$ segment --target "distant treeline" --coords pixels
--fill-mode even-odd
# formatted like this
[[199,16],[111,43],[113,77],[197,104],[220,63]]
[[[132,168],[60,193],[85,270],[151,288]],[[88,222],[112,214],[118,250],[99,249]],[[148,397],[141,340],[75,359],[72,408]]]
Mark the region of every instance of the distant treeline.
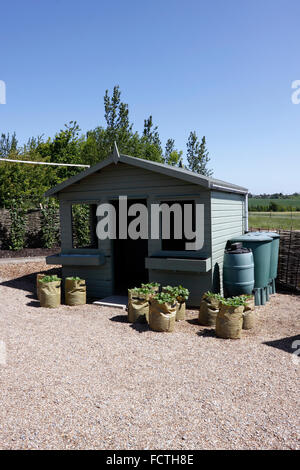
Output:
[[297,199],[297,197],[278,198],[273,199],[269,198],[263,198],[253,197],[249,199],[249,210],[255,212],[285,212],[300,211],[300,196],[299,194]]
[[249,193],[249,198],[258,199],[300,199],[300,193],[294,192],[296,193],[286,195],[282,193],[277,193],[269,194],[263,193],[265,194],[256,195]]

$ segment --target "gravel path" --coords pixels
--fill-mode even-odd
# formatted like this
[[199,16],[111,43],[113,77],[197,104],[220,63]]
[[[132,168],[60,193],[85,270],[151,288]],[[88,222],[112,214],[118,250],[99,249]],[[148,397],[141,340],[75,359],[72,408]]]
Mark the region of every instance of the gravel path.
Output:
[[124,311],[89,305],[82,307],[61,306],[58,310],[42,309],[31,293],[35,277],[29,274],[50,268],[40,263],[0,266],[0,339],[6,343],[8,364],[0,366],[0,449],[284,449],[300,449],[297,431],[299,420],[299,380],[300,366],[292,362],[291,345],[299,330],[300,297],[278,294],[265,306],[258,309],[259,317],[257,328],[244,333],[242,340],[224,340],[215,338],[213,330],[196,325],[197,311],[188,311],[188,321],[177,323],[174,334],[151,332],[143,325],[133,326],[125,322]]

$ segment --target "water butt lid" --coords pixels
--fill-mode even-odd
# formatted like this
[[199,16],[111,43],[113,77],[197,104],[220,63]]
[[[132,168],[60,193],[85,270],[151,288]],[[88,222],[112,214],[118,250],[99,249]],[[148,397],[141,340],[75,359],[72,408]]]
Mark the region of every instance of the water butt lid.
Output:
[[274,239],[276,239],[280,238],[280,237],[279,233],[275,232],[270,232],[267,231],[263,232],[259,232]]
[[257,242],[272,242],[273,240],[274,239],[270,237],[263,233],[259,232],[250,232],[250,233],[232,238],[230,241],[231,243],[240,242],[254,243]]
[[243,248],[242,243],[240,242],[234,242],[229,245],[225,251],[225,253],[232,254],[240,254],[247,253],[251,252],[251,249],[247,248]]

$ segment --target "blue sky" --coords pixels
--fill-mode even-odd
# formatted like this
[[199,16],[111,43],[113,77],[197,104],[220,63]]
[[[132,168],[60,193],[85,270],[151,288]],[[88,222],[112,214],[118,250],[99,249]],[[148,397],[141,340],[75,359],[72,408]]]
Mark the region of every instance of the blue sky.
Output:
[[299,24],[300,4],[299,0],[180,0],[141,1],[133,0],[98,1],[38,0],[12,1],[1,2],[0,21],[1,57],[0,79],[5,81],[7,89],[7,103],[0,106],[0,132],[16,132],[21,144],[29,137],[44,134],[51,137],[69,120],[77,120],[83,132],[98,125],[104,125],[103,96],[106,88],[112,89],[115,84],[120,85],[123,100],[129,104],[130,116],[137,130],[142,129],[144,119],[151,114],[159,129],[163,144],[169,136],[175,138],[177,147],[185,150],[190,130],[195,130],[199,136],[205,135],[215,177],[248,187],[251,192],[300,192],[300,162],[299,153],[300,105],[291,103],[292,82],[300,78],[299,46],[300,40]]

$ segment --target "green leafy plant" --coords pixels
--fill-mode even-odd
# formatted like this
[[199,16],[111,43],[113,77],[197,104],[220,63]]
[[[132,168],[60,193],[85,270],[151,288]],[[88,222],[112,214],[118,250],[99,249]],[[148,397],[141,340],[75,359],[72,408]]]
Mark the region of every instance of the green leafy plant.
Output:
[[215,293],[208,291],[204,294],[204,298],[211,298],[222,301],[221,300],[225,298],[218,293]]
[[9,243],[9,249],[16,251],[16,250],[20,250],[25,247],[26,229],[26,224],[27,220],[26,213],[24,209],[22,200],[17,201],[17,200],[13,198],[9,211],[11,221]]
[[130,290],[130,291],[133,297],[134,296],[138,297],[141,296],[145,296],[149,295],[153,293],[152,289],[150,289],[146,287],[140,287],[138,288],[136,287]]
[[57,275],[49,275],[47,276],[48,275],[44,276],[41,280],[40,278],[40,282],[47,283],[52,282],[56,282],[61,281],[61,277],[60,279]]
[[49,200],[47,204],[43,205],[41,209],[41,222],[42,244],[44,248],[50,248],[54,247],[57,243],[58,239],[58,229],[55,223],[55,219],[58,213],[58,209],[57,205],[53,200]]
[[169,294],[174,296],[178,301],[183,302],[188,299],[189,295],[189,290],[180,285],[178,286],[172,286],[168,285],[163,287],[163,291]]
[[72,277],[67,277],[66,280],[74,280],[75,282],[75,280],[79,281],[82,279],[79,277],[74,276]]
[[184,286],[179,285],[179,286],[175,288],[176,296],[178,301],[183,302],[187,300],[189,296],[190,293],[188,289],[183,287]]
[[245,306],[247,301],[247,299],[241,296],[236,296],[234,297],[224,299],[226,298],[224,298],[220,299],[221,304],[227,306],[236,307],[241,306]]
[[169,304],[174,304],[176,300],[176,296],[174,293],[168,292],[161,292],[154,295],[153,298],[154,299],[160,304],[168,303]]
[[94,242],[96,247],[95,236],[93,224],[93,209],[91,204],[72,204],[72,228],[73,244],[73,248],[93,248]]
[[174,286],[166,285],[168,286],[163,286],[163,290],[164,292],[168,292],[169,293],[174,292]]
[[142,288],[146,288],[152,290],[155,288],[160,287],[160,283],[154,282],[150,283],[144,283],[146,284],[142,283],[141,286]]

